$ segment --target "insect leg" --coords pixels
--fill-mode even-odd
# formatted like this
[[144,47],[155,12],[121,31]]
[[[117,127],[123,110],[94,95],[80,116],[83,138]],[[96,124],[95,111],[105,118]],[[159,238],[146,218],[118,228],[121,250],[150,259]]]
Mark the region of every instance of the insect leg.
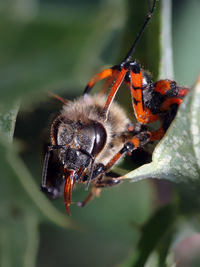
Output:
[[130,152],[131,152],[139,147],[140,147],[144,145],[150,141],[151,141],[151,139],[152,133],[148,131],[144,131],[136,135],[129,140],[125,143],[123,148],[117,153],[114,156],[107,164],[106,163],[105,170],[108,171],[125,153]]
[[91,201],[95,196],[99,197],[100,195],[101,189],[96,187],[97,186],[93,186],[90,193],[89,194],[84,201],[80,202],[77,202],[77,204],[79,207],[83,207]]
[[175,81],[167,80],[159,80],[159,81],[155,83],[155,85],[154,90],[165,97],[164,101],[159,108],[162,115],[160,118],[162,125],[162,127],[153,133],[154,139],[154,140],[158,140],[161,139],[169,127],[175,116],[177,112],[179,106],[182,102],[184,97],[186,96],[189,91],[189,88],[183,87],[178,87]]
[[106,118],[109,111],[109,109],[119,88],[124,79],[125,76],[128,70],[129,69],[127,69],[123,67],[119,73],[119,74],[116,79],[110,91],[105,105],[103,109],[103,113],[105,114]]
[[148,124],[148,123],[156,121],[159,117],[159,115],[157,114],[153,114],[150,109],[144,106],[143,86],[143,74],[138,63],[136,62],[131,62],[130,69],[130,76],[129,74],[130,81],[126,81],[126,82],[130,89],[132,97],[132,104],[134,112],[138,122],[142,124]]
[[95,187],[100,188],[110,187],[113,186],[118,185],[121,181],[121,177],[117,178],[118,177],[114,177],[104,176],[102,180],[98,181],[95,185]]
[[190,89],[186,87],[182,87],[178,86],[176,82],[175,81],[166,79],[167,80],[160,80],[156,82],[154,86],[154,90],[167,98],[171,98],[175,97],[182,98],[185,96],[186,96]]
[[109,77],[113,77],[113,76],[116,71],[112,68],[109,68],[104,70],[92,77],[87,85],[84,90],[83,95],[88,94],[91,90],[94,85],[99,81]]
[[180,97],[182,97],[186,96],[190,89],[191,88],[184,87],[183,88],[179,88],[178,95]]
[[[161,119],[162,126],[157,130],[153,132],[152,133],[151,137],[151,141],[160,140],[161,140],[167,130],[171,124],[176,115],[179,105],[182,101],[182,100],[183,99],[178,98],[174,98],[174,100],[170,99],[173,101],[167,101],[163,103],[165,105],[166,109],[166,110],[163,114],[162,118]],[[180,100],[181,100],[181,102],[179,102]]]
[[116,79],[117,75],[119,72],[118,70],[113,69],[113,75],[109,77],[108,77],[107,81],[106,81],[104,86],[103,87],[100,91],[99,93],[100,95],[104,95],[106,92],[110,87],[114,80]]
[[182,102],[184,100],[181,98],[175,97],[173,98],[167,98],[163,103],[161,106],[160,110],[162,111],[166,111],[171,108],[169,107],[175,104],[176,106],[177,104],[177,109],[178,107]]
[[102,177],[104,178],[100,178],[94,186],[93,184],[93,186],[90,193],[89,194],[86,198],[86,199],[81,202],[79,202],[76,204],[80,207],[83,207],[91,201],[95,196],[99,197],[101,192],[101,188],[110,187],[119,184],[121,181],[122,180],[115,177],[105,176]]

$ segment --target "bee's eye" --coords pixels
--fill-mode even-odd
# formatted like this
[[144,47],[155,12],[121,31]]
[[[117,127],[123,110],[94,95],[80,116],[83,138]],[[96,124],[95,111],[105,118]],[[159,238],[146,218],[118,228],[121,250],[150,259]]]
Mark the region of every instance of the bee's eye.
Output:
[[94,157],[95,156],[102,150],[105,145],[107,138],[107,134],[105,129],[101,123],[95,122],[93,126],[94,127],[95,135],[93,148],[91,153]]

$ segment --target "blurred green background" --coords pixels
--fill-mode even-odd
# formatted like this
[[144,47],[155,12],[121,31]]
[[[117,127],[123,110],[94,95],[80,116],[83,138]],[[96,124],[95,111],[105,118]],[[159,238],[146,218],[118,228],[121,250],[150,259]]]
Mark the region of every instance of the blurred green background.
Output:
[[[82,1],[62,0],[2,0],[0,4],[0,30],[1,34],[0,51],[0,101],[8,107],[20,98],[21,104],[17,119],[14,137],[16,146],[25,165],[37,184],[39,194],[43,162],[44,144],[48,137],[51,121],[59,114],[62,105],[48,96],[47,91],[52,91],[68,99],[73,99],[81,94],[89,79],[96,73],[107,66],[117,64],[123,58],[139,30],[148,9],[148,0],[86,0]],[[132,183],[127,181],[115,188],[111,188],[103,191],[100,198],[96,199],[82,209],[72,205],[72,223],[80,225],[80,230],[60,227],[54,224],[36,208],[30,197],[30,193],[26,192],[10,169],[2,161],[0,166],[3,176],[1,187],[1,250],[1,258],[2,266],[36,266],[42,267],[65,266],[131,266],[132,255],[138,252],[136,248],[141,234],[141,226],[150,219],[156,210],[169,203],[177,201],[177,196],[173,186],[167,182],[148,180]],[[200,70],[199,51],[200,36],[199,32],[200,26],[199,14],[200,4],[199,0],[174,0],[172,17],[173,48],[175,75],[175,80],[181,84],[191,86],[195,81]],[[134,57],[138,59],[144,67],[152,73],[154,80],[158,79],[160,54],[159,42],[160,14],[160,5],[158,4],[152,21],[146,30],[136,50]],[[131,118],[132,114],[128,89],[125,93],[119,92],[118,97]],[[77,186],[73,193],[73,201],[82,200],[87,194],[82,186]],[[134,169],[139,162],[135,163],[134,158],[126,160],[122,167],[128,170]],[[63,200],[51,201],[55,207],[65,216]],[[159,224],[151,230],[153,236],[159,228]],[[171,209],[166,214],[173,213]],[[146,157],[146,153],[139,157]],[[32,190],[31,183],[28,189]],[[5,153],[2,148],[1,154]]]

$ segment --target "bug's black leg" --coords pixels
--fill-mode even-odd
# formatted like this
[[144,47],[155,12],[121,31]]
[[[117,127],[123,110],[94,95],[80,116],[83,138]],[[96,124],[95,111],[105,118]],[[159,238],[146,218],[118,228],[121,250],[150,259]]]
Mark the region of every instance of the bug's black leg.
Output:
[[100,177],[97,181],[95,185],[95,187],[100,188],[110,187],[113,186],[117,185],[121,182],[122,178],[116,173],[112,171],[111,171],[107,173],[106,173]]
[[[92,181],[99,176],[101,177],[101,176],[105,175],[105,168],[104,164],[100,163],[101,164],[95,164],[97,165],[93,168],[95,169],[93,170],[91,179]],[[87,182],[89,178],[89,175],[85,175],[82,180],[82,182]]]
[[105,177],[100,177],[95,185],[93,185],[93,186],[90,193],[89,194],[82,202],[77,202],[77,204],[79,207],[83,207],[91,201],[95,196],[99,197],[100,196],[101,188],[110,187],[119,184],[121,181],[120,177],[119,179],[115,177],[110,177],[103,176]]
[[119,175],[118,179],[117,177],[113,178],[115,177],[109,177],[105,176],[102,180],[97,182],[95,185],[97,188],[101,188],[110,187],[117,185],[122,181],[122,179]]

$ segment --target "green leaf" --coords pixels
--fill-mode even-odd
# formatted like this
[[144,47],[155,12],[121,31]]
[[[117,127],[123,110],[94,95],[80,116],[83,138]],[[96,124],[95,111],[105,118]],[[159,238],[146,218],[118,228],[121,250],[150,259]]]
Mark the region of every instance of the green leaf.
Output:
[[0,263],[2,267],[7,266],[14,266],[18,267],[23,266],[30,267],[34,267],[36,263],[36,257],[39,243],[38,234],[39,236],[38,229],[38,221],[36,217],[30,212],[24,213],[20,210],[16,209],[16,205],[14,210],[10,210],[10,215],[8,219],[6,216],[6,224],[1,224],[0,233],[1,237],[0,242],[0,252],[1,256],[0,259]]
[[[71,81],[74,66],[79,55],[78,51],[79,47],[72,32],[72,28],[78,36],[82,36],[83,41],[90,31],[90,29],[85,22],[81,27],[73,22],[58,21],[52,22],[47,19],[49,18],[39,17],[35,20],[27,22],[18,22],[6,19],[1,22],[2,27],[0,30],[3,42],[1,46],[3,52],[0,69],[1,85],[1,100],[12,100],[19,96],[26,95],[31,92],[38,92],[45,89],[52,89],[56,86],[64,86],[67,80]],[[68,53],[65,52],[72,48],[72,42],[75,44],[70,58]],[[67,23],[74,23],[74,25],[70,25]],[[70,15],[65,14],[67,18]],[[5,27],[8,31],[4,31]],[[68,39],[70,35],[72,37]]]
[[[171,231],[172,227],[174,223],[175,215],[175,211],[173,206],[169,205],[159,209],[142,228],[141,231],[141,236],[136,250],[133,257],[131,266],[136,267],[140,267],[144,266],[152,252],[154,252],[162,242],[163,236],[164,238],[168,232],[168,235]],[[163,265],[161,266],[164,266],[164,262]]]
[[[23,162],[12,147],[0,145],[0,153],[2,176],[1,182],[3,183],[2,189],[4,189],[7,194],[3,194],[6,198],[5,208],[9,202],[12,207],[13,202],[11,201],[15,196],[16,194],[19,195],[16,199],[15,204],[19,198],[19,203],[23,207],[27,207],[28,210],[34,208],[36,211],[38,218],[43,219],[44,215],[53,222],[63,227],[72,227],[71,223],[68,217],[58,212],[57,209],[52,206],[49,201],[39,189],[38,185],[34,181]],[[11,199],[8,198],[13,190],[13,193]],[[24,201],[21,202],[21,197]]]
[[164,137],[154,150],[153,155],[152,162],[141,167],[125,175],[125,178],[135,181],[147,178],[161,178],[170,180],[176,182],[199,182],[200,174],[200,103],[200,79],[199,79],[193,89],[188,94],[181,105],[177,115],[171,126]]
[[15,125],[17,115],[19,107],[19,105],[18,103],[13,105],[12,107],[6,107],[6,105],[1,103],[0,106],[0,135],[2,139],[6,142],[12,142]]
[[1,172],[0,187],[0,198],[1,206],[0,210],[1,230],[1,238],[0,249],[2,266],[8,266],[2,264],[10,264],[10,266],[34,266],[34,260],[38,246],[38,224],[45,219],[47,219],[61,227],[70,228],[76,227],[68,217],[62,214],[55,208],[52,205],[39,189],[20,158],[17,155],[13,148],[9,146],[0,145],[0,168]]

